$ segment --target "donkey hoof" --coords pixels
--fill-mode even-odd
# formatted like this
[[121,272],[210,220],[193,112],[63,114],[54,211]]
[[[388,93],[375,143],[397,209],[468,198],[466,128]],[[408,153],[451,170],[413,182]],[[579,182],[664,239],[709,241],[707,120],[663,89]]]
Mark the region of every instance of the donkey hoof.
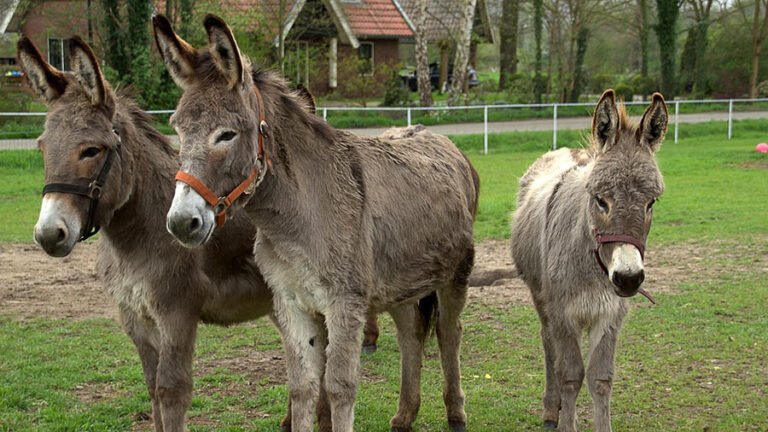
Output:
[[280,432],[291,432],[291,426],[289,425],[281,425],[280,428]]
[[369,355],[374,354],[377,350],[377,346],[376,344],[372,344],[370,345],[363,345],[362,350],[363,354]]
[[449,423],[450,431],[453,432],[466,432],[466,424],[464,423]]
[[544,421],[543,425],[543,429],[548,430],[557,430],[557,422],[555,421],[547,420],[549,421]]

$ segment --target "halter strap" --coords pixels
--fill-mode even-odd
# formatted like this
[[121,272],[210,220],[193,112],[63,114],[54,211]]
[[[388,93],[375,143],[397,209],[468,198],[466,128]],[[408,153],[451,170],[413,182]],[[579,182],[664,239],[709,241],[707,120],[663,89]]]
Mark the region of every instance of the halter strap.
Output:
[[[637,248],[641,256],[641,260],[644,260],[645,244],[640,240],[628,235],[618,234],[609,234],[601,235],[595,227],[593,230],[593,235],[597,243],[593,251],[597,262],[600,267],[606,275],[610,275],[607,268],[600,257],[599,250],[600,245],[608,243],[627,243],[631,244]],[[639,287],[638,292],[647,298],[654,304],[656,303],[655,299],[645,290]]]
[[118,138],[118,143],[117,150],[109,148],[105,161],[100,170],[90,183],[86,186],[63,183],[54,183],[46,184],[42,191],[42,196],[52,192],[78,195],[83,196],[89,199],[89,203],[88,222],[83,233],[78,241],[84,241],[99,232],[100,226],[95,224],[95,215],[104,184],[105,184],[116,154],[120,151],[121,140],[117,129],[112,129]]
[[195,177],[181,170],[176,173],[175,180],[183,182],[187,184],[199,194],[207,203],[213,207],[216,214],[216,228],[222,227],[226,220],[226,213],[228,209],[254,182],[257,187],[260,184],[266,173],[271,167],[271,160],[265,156],[264,146],[263,142],[266,135],[267,124],[265,120],[264,110],[261,95],[257,87],[253,84],[253,89],[256,95],[258,102],[259,119],[258,130],[257,158],[256,162],[249,176],[237,186],[227,195],[219,197]]

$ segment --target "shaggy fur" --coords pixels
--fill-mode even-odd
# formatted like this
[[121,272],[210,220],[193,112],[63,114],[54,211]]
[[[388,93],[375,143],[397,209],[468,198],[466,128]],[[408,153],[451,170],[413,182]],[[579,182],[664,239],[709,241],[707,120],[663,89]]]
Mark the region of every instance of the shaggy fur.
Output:
[[[630,235],[645,242],[651,225],[651,206],[663,191],[663,182],[653,154],[659,147],[667,127],[667,112],[662,96],[656,93],[639,127],[631,123],[622,107],[617,110],[613,91],[606,91],[596,108],[593,123],[593,140],[591,148],[586,150],[560,149],[546,154],[534,163],[521,179],[512,233],[512,256],[522,277],[529,287],[542,325],[541,334],[545,352],[546,374],[543,421],[548,428],[558,426],[561,431],[576,430],[575,402],[585,375],[580,346],[581,334],[586,331],[589,335],[589,362],[586,373],[587,383],[595,404],[594,415],[596,431],[610,431],[610,403],[616,342],[622,321],[628,310],[626,297],[635,294],[642,280],[642,271],[634,277],[635,285],[619,287],[600,268],[593,253],[596,243],[593,232]],[[633,246],[619,243],[603,244],[598,250],[604,262],[610,263],[619,249]],[[615,281],[620,270],[610,269]],[[601,206],[601,202],[610,208],[606,213]]]
[[[366,310],[389,311],[396,323],[402,355],[401,405],[391,423],[392,430],[409,430],[419,409],[421,357],[425,335],[425,315],[417,306],[417,301],[435,290],[438,298],[437,334],[445,379],[444,394],[449,423],[454,431],[465,430],[464,394],[460,387],[459,348],[461,333],[459,316],[466,300],[467,277],[472,269],[474,250],[472,228],[477,202],[476,174],[464,155],[446,138],[423,130],[399,139],[368,138],[335,129],[308,111],[306,102],[273,73],[261,71],[243,74],[243,81],[233,84],[230,79],[241,66],[248,73],[249,63],[240,56],[227,25],[212,15],[205,20],[211,46],[200,51],[174,52],[184,47],[162,16],[155,19],[155,36],[168,68],[185,90],[171,123],[185,136],[181,167],[218,193],[235,187],[254,166],[258,105],[253,86],[261,92],[268,126],[265,147],[273,168],[243,207],[259,230],[254,249],[258,265],[275,293],[275,311],[284,328],[294,430],[309,431],[321,383],[325,383],[331,407],[334,431],[352,431],[359,372],[360,341]],[[234,130],[238,136],[226,144],[211,144],[219,130]],[[176,231],[175,235],[193,245],[207,238]],[[200,214],[208,224],[211,210]],[[217,59],[224,52],[234,58]],[[168,222],[177,218],[172,209]]]

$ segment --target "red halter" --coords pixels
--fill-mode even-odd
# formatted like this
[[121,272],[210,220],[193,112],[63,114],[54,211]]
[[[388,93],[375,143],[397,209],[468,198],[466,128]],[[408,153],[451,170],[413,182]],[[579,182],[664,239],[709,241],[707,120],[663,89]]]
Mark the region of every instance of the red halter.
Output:
[[[599,250],[600,245],[607,243],[614,243],[618,242],[623,243],[628,243],[634,245],[638,250],[641,256],[641,259],[644,260],[645,244],[640,240],[628,235],[616,234],[601,235],[596,228],[592,230],[597,244],[593,251],[597,262],[605,274],[608,275],[609,273],[607,268],[600,257]],[[655,300],[644,288],[638,288],[638,292],[647,298],[651,303],[656,304]]]
[[271,160],[265,156],[263,141],[265,134],[266,125],[262,100],[260,93],[257,87],[252,85],[258,101],[259,117],[258,134],[257,163],[253,168],[249,177],[247,178],[237,186],[226,196],[218,197],[208,188],[201,182],[193,176],[180,170],[175,176],[175,180],[184,182],[201,195],[206,202],[213,207],[216,214],[217,224],[216,228],[220,228],[225,223],[227,210],[249,187],[256,180],[256,186],[260,183],[266,173],[271,166]]

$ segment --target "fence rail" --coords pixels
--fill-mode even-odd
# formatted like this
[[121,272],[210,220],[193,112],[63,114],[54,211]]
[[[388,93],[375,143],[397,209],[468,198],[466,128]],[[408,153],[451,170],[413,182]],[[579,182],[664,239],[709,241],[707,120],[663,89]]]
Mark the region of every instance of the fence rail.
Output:
[[[507,109],[552,108],[553,149],[557,149],[558,117],[558,108],[569,107],[593,107],[595,103],[555,103],[543,104],[507,104],[452,106],[415,107],[332,107],[326,106],[316,108],[322,115],[323,119],[327,121],[329,112],[405,112],[408,127],[412,124],[412,112],[459,111],[483,110],[483,117],[484,153],[488,154],[488,135],[489,111]],[[680,105],[711,104],[727,104],[728,120],[727,138],[731,139],[733,135],[734,104],[752,104],[762,102],[768,102],[768,98],[759,98],[757,99],[713,99],[691,100],[678,100],[668,101],[668,105],[674,105],[674,142],[678,142],[679,136],[679,127]],[[0,117],[17,117],[46,116],[46,112],[0,112]],[[173,114],[176,110],[147,110],[148,114]],[[626,106],[645,105],[649,103],[644,101],[625,102]],[[457,124],[457,122],[441,122],[440,125],[451,124]],[[725,111],[725,106],[723,110],[713,110],[707,112],[714,112]],[[766,116],[768,119],[768,107],[765,107]],[[0,142],[4,141],[0,135]]]

